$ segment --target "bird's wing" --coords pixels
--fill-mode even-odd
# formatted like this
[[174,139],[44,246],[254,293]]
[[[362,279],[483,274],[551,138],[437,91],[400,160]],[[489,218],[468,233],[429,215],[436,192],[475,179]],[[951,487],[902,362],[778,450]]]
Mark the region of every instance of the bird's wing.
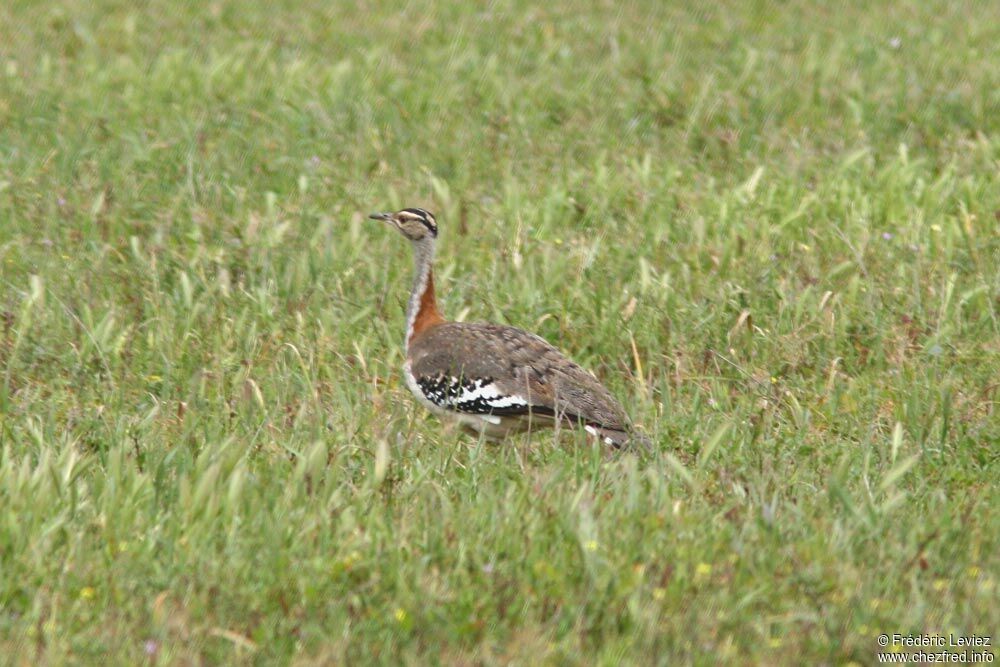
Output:
[[429,329],[410,344],[410,369],[422,389],[442,398],[442,407],[464,412],[500,415],[546,415],[624,434],[631,430],[625,412],[617,401],[595,377],[567,358],[542,338],[514,327],[468,323],[447,323]]

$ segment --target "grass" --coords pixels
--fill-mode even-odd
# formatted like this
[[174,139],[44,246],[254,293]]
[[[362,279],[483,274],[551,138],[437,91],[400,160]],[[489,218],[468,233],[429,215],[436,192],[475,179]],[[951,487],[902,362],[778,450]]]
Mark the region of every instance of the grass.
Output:
[[[1000,24],[993,4],[979,2],[722,3],[691,11],[679,3],[495,3],[486,8],[424,1],[360,11],[343,3],[15,2],[0,7],[0,647],[13,664],[617,663],[871,663],[880,632],[997,635],[1000,526],[997,447],[1000,442]],[[442,225],[438,287],[452,316],[516,324],[542,334],[604,379],[658,444],[654,457],[610,456],[571,431],[486,446],[443,426],[417,409],[400,380],[401,340],[410,258],[403,239],[363,219],[368,212],[407,205],[434,209]]]

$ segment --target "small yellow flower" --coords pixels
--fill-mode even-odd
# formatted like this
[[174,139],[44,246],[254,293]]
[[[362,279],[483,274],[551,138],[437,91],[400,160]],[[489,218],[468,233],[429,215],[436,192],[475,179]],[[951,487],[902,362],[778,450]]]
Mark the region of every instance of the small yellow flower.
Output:
[[936,224],[932,224],[930,227],[933,231],[937,232],[941,232],[942,228],[940,225]]
[[665,598],[666,588],[658,587],[653,589],[652,595],[655,600],[661,600]]
[[695,575],[697,579],[705,578],[709,576],[712,572],[712,568],[711,564],[705,563],[699,563],[696,568]]
[[935,591],[943,591],[947,586],[948,582],[943,579],[936,579],[933,583],[933,587]]
[[403,623],[407,620],[408,616],[405,610],[400,607],[395,610],[394,616],[397,622]]
[[590,540],[585,543],[585,550],[593,552],[598,550],[598,544],[596,540]]
[[96,594],[96,589],[90,586],[87,586],[80,589],[79,597],[84,600],[89,600],[94,598]]

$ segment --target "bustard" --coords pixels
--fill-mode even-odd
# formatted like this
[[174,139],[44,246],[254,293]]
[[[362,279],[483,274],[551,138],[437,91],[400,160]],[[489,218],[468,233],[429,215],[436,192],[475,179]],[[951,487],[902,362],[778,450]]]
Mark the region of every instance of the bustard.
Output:
[[496,440],[514,432],[562,423],[577,425],[617,449],[634,443],[649,448],[649,439],[633,428],[622,406],[594,376],[564,356],[543,338],[514,327],[491,324],[448,322],[437,307],[433,278],[433,264],[438,227],[434,215],[422,208],[406,208],[394,213],[374,213],[368,217],[389,223],[411,242],[414,252],[415,274],[407,308],[404,375],[407,387],[426,408],[437,415],[456,419],[463,427]]

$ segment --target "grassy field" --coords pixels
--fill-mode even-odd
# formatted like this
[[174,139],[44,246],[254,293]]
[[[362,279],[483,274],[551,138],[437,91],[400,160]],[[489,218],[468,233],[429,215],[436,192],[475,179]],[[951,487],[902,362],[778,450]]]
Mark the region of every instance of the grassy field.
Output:
[[[1000,629],[1000,6],[993,2],[726,2],[691,10],[683,3],[497,3],[425,2],[358,8],[335,2],[12,1],[0,5],[0,659],[5,664],[386,664],[873,663],[879,633],[962,633],[997,636]],[[447,312],[457,319],[503,321],[539,332],[606,381],[657,443],[652,456],[610,455],[572,431],[483,445],[418,410],[399,374],[410,257],[405,241],[363,215],[402,206],[429,207],[441,222],[438,282]]]

